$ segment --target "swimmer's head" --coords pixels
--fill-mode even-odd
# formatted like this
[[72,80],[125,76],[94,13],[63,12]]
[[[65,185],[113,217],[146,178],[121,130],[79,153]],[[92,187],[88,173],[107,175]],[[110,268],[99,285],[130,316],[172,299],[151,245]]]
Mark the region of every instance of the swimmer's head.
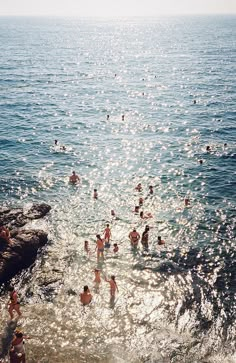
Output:
[[152,184],[150,187],[149,185],[149,189],[153,189],[153,188]]
[[87,292],[89,289],[87,285],[85,285],[84,288],[84,292]]
[[72,174],[75,175],[75,171],[73,171]]
[[161,236],[158,236],[158,241],[161,241]]
[[112,245],[115,247],[117,247],[119,245],[116,243]]
[[86,240],[84,242],[86,246],[88,243],[88,241]]
[[97,192],[97,189],[94,189],[94,192]]
[[112,275],[111,278],[114,282],[115,280],[115,275]]
[[115,211],[113,210],[111,210],[111,215],[114,216],[115,216]]
[[96,236],[97,239],[101,239],[101,237],[98,233]]
[[14,288],[11,284],[8,289],[11,293],[12,292],[14,291]]
[[109,227],[109,224],[106,224],[107,227]]
[[57,145],[58,141],[59,140],[54,140],[55,145]]
[[140,217],[143,217],[143,211],[140,212]]
[[135,212],[139,212],[139,206],[135,206]]

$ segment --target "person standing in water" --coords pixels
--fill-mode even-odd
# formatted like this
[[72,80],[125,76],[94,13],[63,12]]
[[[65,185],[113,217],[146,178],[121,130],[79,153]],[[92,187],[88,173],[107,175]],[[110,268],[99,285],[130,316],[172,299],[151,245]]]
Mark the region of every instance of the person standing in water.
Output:
[[96,236],[97,240],[96,243],[97,243],[95,251],[96,249],[97,251],[97,261],[99,261],[100,257],[104,260],[104,242],[101,238],[99,234],[97,235]]
[[90,252],[89,243],[86,239],[86,241],[84,241],[84,250],[88,255]]
[[24,339],[30,339],[30,337],[26,335],[23,334],[23,332],[17,329],[16,329],[14,333],[14,335],[13,339],[11,343],[10,354],[10,363],[26,363],[25,349],[24,346]]
[[111,234],[111,230],[108,223],[107,225],[106,223],[106,227],[104,231],[104,237],[105,241],[109,243],[110,242]]
[[95,277],[94,281],[96,285],[101,283],[101,279],[100,272],[101,272],[99,268],[98,270],[97,267],[94,271],[95,275]]
[[97,189],[94,189],[93,197],[94,199],[98,199],[98,194]]
[[149,231],[149,227],[148,224],[145,228],[144,232],[142,234],[141,242],[143,246],[144,249],[148,249],[149,246],[148,243],[149,234],[148,236]]
[[132,230],[129,234],[129,238],[131,243],[131,246],[136,248],[138,245],[139,240],[140,238],[140,234],[137,232],[135,228],[134,227],[133,232]]
[[106,277],[105,280],[105,281],[109,283],[110,285],[110,294],[111,298],[113,298],[114,300],[116,291],[118,292],[118,288],[117,284],[115,280],[115,276],[113,275],[112,275],[110,280],[109,281]]
[[84,306],[89,304],[92,300],[92,296],[89,289],[87,285],[85,287],[84,285],[84,289],[83,293],[80,294],[80,300],[81,302]]
[[18,300],[18,295],[13,286],[10,286],[9,288],[10,296],[8,304],[8,311],[10,315],[11,320],[13,319],[14,315],[13,316],[13,311],[16,311],[18,315],[19,318],[22,314],[20,310],[20,304]]
[[71,176],[69,178],[70,183],[75,184],[78,182],[80,182],[80,180],[79,176],[74,172],[76,171],[73,171]]

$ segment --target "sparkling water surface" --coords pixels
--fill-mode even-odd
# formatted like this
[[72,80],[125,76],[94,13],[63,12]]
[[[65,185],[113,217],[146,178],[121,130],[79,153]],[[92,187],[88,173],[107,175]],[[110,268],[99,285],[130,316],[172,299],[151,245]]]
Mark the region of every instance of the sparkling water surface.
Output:
[[[44,220],[31,223],[35,227],[49,231],[50,242],[31,269],[24,272],[13,281],[21,293],[23,317],[21,321],[22,327],[32,338],[26,345],[28,361],[34,363],[59,362],[147,363],[188,362],[235,362],[235,292],[236,281],[235,218],[235,167],[236,151],[235,100],[236,18],[232,16],[207,17],[92,19],[48,18],[0,18],[0,150],[0,197],[2,204],[30,206],[32,202],[44,201],[52,205],[52,213]],[[93,270],[96,266],[95,235],[103,232],[107,222],[111,224],[112,242],[119,245],[118,258],[108,251],[103,264],[99,264],[103,276],[116,275],[119,292],[114,304],[109,303],[109,285],[103,281],[98,292],[93,285],[94,275]],[[142,234],[146,224],[150,225],[149,251],[131,251],[128,235],[134,226]],[[84,308],[80,306],[79,295],[84,284],[89,284],[94,299],[91,306]],[[144,199],[143,211],[152,213],[153,218],[143,221],[132,212],[141,195]],[[82,177],[80,186],[69,185],[68,178],[73,169]],[[85,238],[90,242],[91,254],[87,257],[83,251]],[[3,327],[8,317],[3,303],[0,322]],[[67,148],[65,152],[54,146],[54,139]],[[167,242],[161,248],[157,243],[158,234]],[[140,193],[133,189],[141,181],[144,190]],[[148,185],[154,185],[154,196],[148,195]],[[94,188],[98,189],[98,201],[92,198]],[[190,198],[190,207],[184,207],[184,198]],[[111,209],[116,211],[117,219],[111,219]],[[5,302],[8,297],[3,293],[0,301]],[[208,144],[212,152],[205,152]]]

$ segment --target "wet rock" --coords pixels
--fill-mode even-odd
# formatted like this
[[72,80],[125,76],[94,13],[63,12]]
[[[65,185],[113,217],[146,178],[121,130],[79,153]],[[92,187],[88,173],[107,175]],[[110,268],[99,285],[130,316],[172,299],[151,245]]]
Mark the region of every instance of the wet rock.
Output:
[[17,208],[0,207],[0,224],[7,226],[10,230],[11,240],[11,244],[4,243],[3,241],[0,241],[0,284],[6,282],[18,273],[23,269],[28,267],[33,264],[37,256],[38,250],[44,246],[48,242],[47,233],[41,230],[27,230],[21,229],[27,222],[44,217],[49,212],[51,207],[43,202],[42,204],[34,204],[25,214],[22,208]]
[[11,321],[8,322],[6,327],[1,335],[0,342],[0,361],[7,356],[9,351],[12,340],[14,335],[14,331],[17,325],[16,321],[11,320]]
[[73,289],[69,289],[67,292],[67,294],[72,296],[76,296],[77,294]]
[[47,235],[44,231],[38,230],[20,230],[11,241],[11,245],[5,244],[0,251],[0,284],[1,284],[9,280],[23,269],[28,267],[33,264],[37,256],[38,250],[46,244],[48,240]]
[[51,207],[45,203],[41,203],[43,204],[34,204],[30,209],[25,215],[27,218],[32,219],[38,219],[44,217],[51,209]]
[[12,208],[12,209],[5,207],[0,207],[0,224],[7,226],[9,229],[22,227],[23,226],[28,222],[34,219],[38,219],[43,217],[49,212],[51,208],[50,205],[43,203],[39,204],[34,204],[25,214],[22,208]]

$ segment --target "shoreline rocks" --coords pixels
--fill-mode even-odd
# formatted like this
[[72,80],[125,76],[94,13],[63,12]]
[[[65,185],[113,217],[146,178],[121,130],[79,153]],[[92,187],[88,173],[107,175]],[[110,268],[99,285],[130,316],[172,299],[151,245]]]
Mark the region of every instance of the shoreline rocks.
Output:
[[34,204],[25,214],[22,208],[14,208],[0,207],[0,223],[10,229],[11,237],[11,245],[0,241],[0,284],[5,283],[17,274],[23,269],[30,267],[35,261],[37,256],[38,250],[44,246],[48,241],[47,233],[41,230],[31,229],[22,229],[23,226],[30,221],[44,217],[50,211],[51,207],[45,203],[41,204]]

